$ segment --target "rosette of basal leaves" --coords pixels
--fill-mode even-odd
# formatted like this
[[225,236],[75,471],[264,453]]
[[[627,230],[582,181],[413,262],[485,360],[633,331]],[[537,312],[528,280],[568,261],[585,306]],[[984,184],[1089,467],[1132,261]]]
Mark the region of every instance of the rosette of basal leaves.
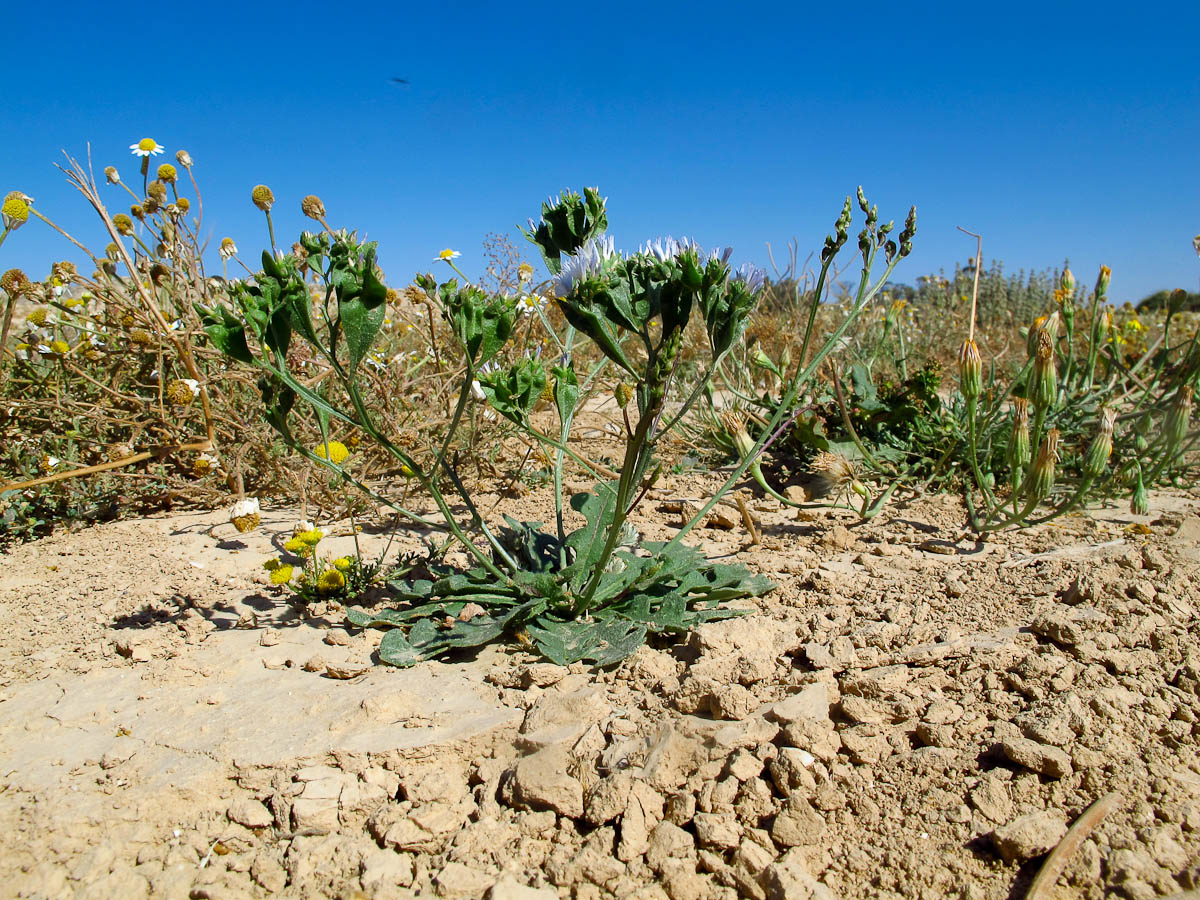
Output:
[[480,646],[503,636],[516,637],[558,665],[583,661],[604,667],[625,659],[644,643],[648,634],[665,633],[681,634],[700,623],[740,615],[743,611],[720,607],[726,601],[763,594],[772,586],[764,576],[752,576],[740,565],[711,564],[696,548],[653,542],[640,543],[632,529],[623,529],[616,553],[605,564],[595,596],[598,601],[587,616],[577,616],[576,601],[598,564],[602,544],[612,521],[613,485],[597,485],[593,492],[574,495],[570,504],[585,518],[585,524],[562,540],[540,531],[540,523],[509,521],[500,538],[524,567],[503,585],[481,567],[464,572],[435,568],[433,579],[391,584],[402,605],[395,609],[367,611],[348,607],[347,618],[354,626],[389,628],[378,648],[381,661],[405,667],[463,648]]
[[520,229],[526,238],[538,246],[548,270],[553,274],[559,274],[562,257],[572,255],[590,239],[604,233],[608,227],[605,202],[596,188],[585,188],[582,195],[572,191],[563,191],[558,198],[550,197],[542,205],[540,221],[528,220],[529,229]]

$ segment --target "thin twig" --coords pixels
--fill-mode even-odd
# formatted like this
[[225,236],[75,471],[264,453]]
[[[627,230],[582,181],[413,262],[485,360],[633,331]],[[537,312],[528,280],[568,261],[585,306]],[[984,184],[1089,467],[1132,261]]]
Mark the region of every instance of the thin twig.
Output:
[[957,230],[977,239],[977,251],[974,269],[974,280],[971,312],[969,326],[969,340],[973,340],[976,322],[977,302],[982,260],[982,237],[965,229],[960,226],[956,226]]
[[212,446],[208,440],[157,448],[120,459],[55,474],[27,481],[0,485],[0,494],[10,491],[26,489],[73,478],[85,476],[117,468],[123,467],[171,452],[186,451],[202,452],[211,450]]
[[1060,842],[1046,859],[1030,887],[1026,896],[1027,900],[1047,900],[1052,896],[1051,891],[1065,867],[1086,838],[1096,829],[1103,820],[1118,804],[1121,798],[1119,793],[1113,791],[1093,803],[1073,824]]

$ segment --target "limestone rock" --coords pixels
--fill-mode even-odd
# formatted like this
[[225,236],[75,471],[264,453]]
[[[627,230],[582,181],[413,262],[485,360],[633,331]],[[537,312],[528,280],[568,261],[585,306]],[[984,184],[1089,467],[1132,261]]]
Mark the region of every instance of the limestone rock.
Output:
[[248,828],[261,828],[270,827],[274,822],[274,817],[264,804],[254,798],[242,796],[231,800],[227,810],[227,817],[230,821]]
[[517,761],[509,771],[501,790],[502,799],[511,806],[536,810],[549,810],[574,818],[582,817],[584,810],[582,785],[567,773],[571,756],[564,745],[553,745],[523,758]]
[[1073,772],[1070,758],[1064,751],[1056,747],[1041,744],[1029,739],[1016,737],[1002,741],[1001,748],[1008,759],[1015,763],[1040,774],[1059,779]]
[[992,831],[992,840],[999,854],[1008,862],[1020,862],[1044,854],[1058,844],[1067,831],[1066,820],[1059,811],[1039,811],[1022,816]]

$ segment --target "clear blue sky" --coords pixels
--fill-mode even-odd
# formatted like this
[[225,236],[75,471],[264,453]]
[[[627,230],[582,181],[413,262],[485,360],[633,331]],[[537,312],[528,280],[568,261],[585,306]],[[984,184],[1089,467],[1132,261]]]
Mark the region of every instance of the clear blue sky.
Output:
[[[804,253],[818,250],[846,194],[862,183],[885,217],[901,221],[910,203],[919,209],[916,251],[895,273],[902,282],[969,258],[975,246],[955,225],[984,233],[984,259],[1002,259],[1008,269],[1057,266],[1067,257],[1080,280],[1090,284],[1100,263],[1111,265],[1114,300],[1136,299],[1159,288],[1198,288],[1200,266],[1190,242],[1200,227],[1200,3],[875,4],[441,3],[136,4],[104,7],[72,2],[7,4],[0,193],[19,187],[36,198],[38,208],[100,251],[106,242],[93,215],[53,167],[62,149],[83,157],[90,141],[97,174],[113,163],[132,184],[138,167],[127,146],[149,135],[168,149],[190,151],[204,198],[206,237],[232,236],[249,261],[267,240],[261,214],[248,202],[251,186],[265,181],[276,193],[276,231],[287,246],[308,222],[298,211],[304,193],[321,195],[334,227],[349,226],[378,241],[390,282],[399,284],[446,246],[462,251],[464,272],[482,273],[481,243],[487,232],[515,232],[547,194],[595,184],[609,197],[611,231],[624,249],[667,232],[736,247],[735,261],[766,262],[765,242],[780,250],[793,235]],[[70,248],[36,220],[0,247],[0,269],[18,265],[37,276]],[[125,209],[124,192],[108,187],[116,209]]]

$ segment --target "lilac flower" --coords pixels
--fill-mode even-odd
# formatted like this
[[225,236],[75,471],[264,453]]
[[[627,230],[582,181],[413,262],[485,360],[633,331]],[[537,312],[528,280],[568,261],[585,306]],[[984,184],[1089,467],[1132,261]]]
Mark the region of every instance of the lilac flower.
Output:
[[734,272],[733,280],[742,281],[746,286],[751,295],[761,290],[765,284],[766,274],[764,270],[749,263],[744,263]]
[[616,256],[613,237],[609,236],[597,236],[588,240],[572,255],[563,260],[561,270],[555,281],[555,295],[559,297],[567,297],[577,284],[589,277],[602,271],[607,261]]

